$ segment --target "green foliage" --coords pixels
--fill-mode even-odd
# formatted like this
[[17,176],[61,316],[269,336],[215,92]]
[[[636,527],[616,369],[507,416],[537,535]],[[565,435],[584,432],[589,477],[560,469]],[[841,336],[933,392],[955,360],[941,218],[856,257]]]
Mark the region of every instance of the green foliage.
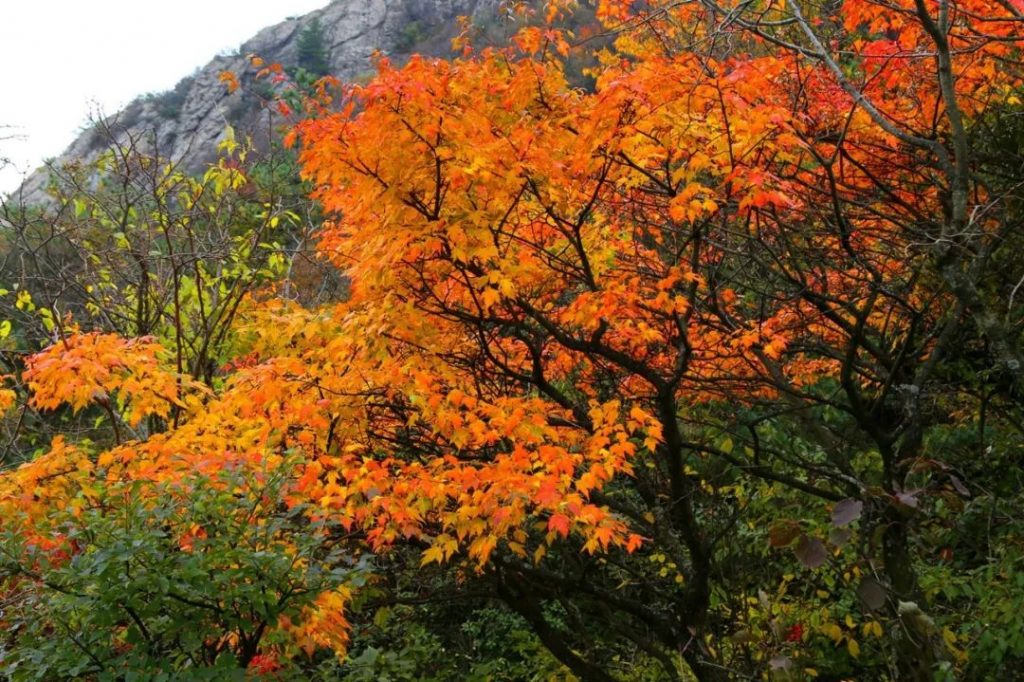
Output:
[[0,266],[0,277],[7,287],[31,294],[41,310],[13,309],[13,295],[0,300],[0,309],[31,349],[50,337],[69,312],[77,324],[94,324],[127,336],[154,335],[178,353],[182,369],[211,382],[223,356],[234,311],[245,296],[286,276],[295,249],[305,242],[315,216],[295,175],[292,156],[278,149],[264,155],[255,154],[248,140],[236,140],[232,130],[220,147],[220,160],[198,179],[165,160],[140,151],[141,143],[135,139],[104,152],[92,165],[64,168],[55,183],[56,211],[7,213],[2,229],[9,252],[19,258],[32,253],[34,268],[19,268],[13,259]]
[[142,101],[153,103],[159,115],[165,119],[174,120],[178,119],[187,96],[196,78],[191,76],[182,79],[170,90],[161,93],[145,95]]
[[299,35],[296,43],[298,67],[317,78],[327,75],[330,69],[329,60],[329,52],[325,39],[324,29],[318,17],[314,18],[303,28]]
[[[416,605],[399,604],[371,608],[370,620],[361,620],[355,625],[353,648],[347,660],[337,669],[332,663],[329,679],[336,677],[354,682],[445,682],[449,681],[482,682],[558,682],[575,679],[543,646],[525,621],[507,609],[483,603],[446,604],[443,598]],[[437,589],[448,589],[439,584]]]
[[17,534],[8,532],[0,540],[2,585],[10,603],[3,614],[7,626],[0,654],[3,670],[10,680],[67,679],[94,676],[98,679],[237,679],[260,650],[287,645],[288,635],[276,629],[281,617],[295,617],[321,593],[359,580],[360,568],[329,543],[329,527],[306,518],[302,507],[276,508],[288,484],[287,477],[278,472],[246,477],[227,469],[217,476],[154,486],[115,483],[104,489],[87,491],[86,508],[76,505],[55,514],[48,521],[65,532],[66,552],[54,554],[26,544]]
[[424,38],[424,27],[421,21],[417,20],[412,20],[403,26],[396,44],[396,49],[403,52],[408,52],[418,43]]

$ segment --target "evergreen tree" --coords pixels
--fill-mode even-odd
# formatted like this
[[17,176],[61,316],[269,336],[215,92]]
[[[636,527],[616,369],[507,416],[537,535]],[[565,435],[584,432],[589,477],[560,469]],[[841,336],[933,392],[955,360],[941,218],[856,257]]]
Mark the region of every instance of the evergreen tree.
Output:
[[298,60],[298,66],[318,78],[326,75],[329,71],[328,51],[325,43],[323,26],[318,18],[314,18],[309,24],[305,26],[300,34],[297,42]]

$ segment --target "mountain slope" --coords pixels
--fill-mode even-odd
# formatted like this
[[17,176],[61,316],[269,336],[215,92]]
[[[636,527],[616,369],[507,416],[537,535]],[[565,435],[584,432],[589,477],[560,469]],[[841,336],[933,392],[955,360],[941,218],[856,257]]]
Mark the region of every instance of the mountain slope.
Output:
[[[130,139],[178,162],[189,171],[201,171],[214,155],[216,144],[229,124],[243,130],[257,130],[265,113],[261,98],[243,88],[229,94],[217,76],[226,69],[240,74],[249,70],[246,54],[256,54],[268,61],[292,67],[300,63],[300,36],[318,21],[327,71],[343,79],[352,79],[370,72],[372,55],[378,50],[400,61],[413,52],[438,55],[447,53],[460,16],[469,16],[482,23],[491,23],[496,16],[498,0],[336,0],[322,9],[265,28],[240,46],[235,54],[218,56],[166,93],[138,98],[127,107],[83,132],[50,166],[58,169],[69,161],[90,161],[113,142],[124,144]],[[40,168],[28,178],[14,199],[27,204],[44,201],[50,168]]]

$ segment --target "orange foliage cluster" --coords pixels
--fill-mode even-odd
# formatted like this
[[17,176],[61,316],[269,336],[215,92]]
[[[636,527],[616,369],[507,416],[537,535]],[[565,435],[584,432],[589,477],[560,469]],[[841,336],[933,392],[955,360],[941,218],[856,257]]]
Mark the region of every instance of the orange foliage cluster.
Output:
[[[879,277],[898,281],[912,238],[892,226],[904,216],[938,211],[933,177],[915,165],[915,152],[855,101],[826,64],[753,37],[747,53],[655,49],[659,41],[712,41],[698,5],[687,3],[600,2],[599,17],[613,25],[632,22],[662,31],[623,33],[618,51],[640,56],[626,61],[608,55],[592,94],[568,87],[558,59],[493,50],[459,62],[413,58],[401,69],[382,60],[371,84],[343,89],[339,113],[321,112],[297,126],[301,162],[331,220],[322,229],[320,251],[352,278],[352,297],[346,303],[312,312],[281,301],[251,302],[236,333],[248,361],[237,363],[217,395],[189,394],[191,381],[163,368],[160,348],[150,339],[124,340],[101,334],[74,334],[31,359],[25,373],[36,407],[80,409],[115,398],[128,424],[182,410],[179,427],[91,456],[60,441],[45,455],[0,479],[0,518],[10,504],[44,513],[48,504],[89,504],[89,479],[160,481],[229,466],[276,466],[289,450],[304,453],[290,501],[309,502],[376,551],[410,538],[426,544],[422,562],[447,562],[461,553],[482,568],[499,550],[540,562],[550,544],[572,536],[588,553],[641,547],[641,533],[594,496],[617,477],[629,477],[637,460],[659,456],[674,415],[662,406],[719,400],[749,401],[834,374],[839,360],[808,348],[832,348],[857,322],[863,283]],[[919,136],[946,127],[926,28],[911,17],[914,6],[856,1],[842,8],[860,90],[901,134]],[[965,115],[975,114],[1020,85],[1018,69],[999,68],[1019,50],[1006,9],[999,2],[968,0],[950,34]],[[779,255],[805,253],[802,271],[781,270],[824,301],[841,291],[850,306],[815,305],[813,295],[754,306],[717,269],[725,253],[742,254],[753,243]],[[344,650],[344,593],[329,593],[294,631],[304,647]],[[828,178],[861,212],[844,236],[820,228],[830,209]],[[878,304],[864,324],[898,337],[908,324],[901,311]],[[522,50],[568,49],[563,38],[551,32],[521,35]],[[910,299],[928,296],[925,283],[906,283]],[[880,177],[899,191],[897,197],[874,192]],[[767,3],[764,17],[785,14],[788,3]]]
[[150,415],[166,418],[174,406],[184,407],[178,395],[181,388],[178,377],[161,369],[158,356],[162,349],[152,337],[125,340],[111,334],[89,333],[75,333],[44,351],[33,356],[27,361],[24,378],[32,394],[31,403],[38,408],[53,409],[66,404],[76,411],[92,404],[108,404],[115,395],[127,422],[133,427]]

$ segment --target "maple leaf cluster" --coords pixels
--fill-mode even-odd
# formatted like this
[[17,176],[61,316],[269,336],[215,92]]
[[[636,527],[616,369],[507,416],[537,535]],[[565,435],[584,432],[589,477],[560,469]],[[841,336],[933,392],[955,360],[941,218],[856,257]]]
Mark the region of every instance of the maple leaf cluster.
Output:
[[[623,567],[608,602],[653,631],[651,650],[679,651],[699,679],[720,679],[724,653],[709,615],[723,566],[719,541],[749,509],[800,494],[838,515],[828,551],[819,530],[787,519],[773,525],[768,543],[815,570],[832,561],[845,582],[863,580],[867,566],[883,575],[893,604],[926,601],[904,559],[913,551],[914,476],[932,470],[944,491],[957,480],[923,434],[941,421],[920,397],[936,386],[936,366],[964,329],[978,330],[993,348],[992,367],[1020,379],[1018,328],[997,319],[973,259],[1002,247],[1008,224],[996,183],[980,181],[968,128],[1020,91],[1021,8],[1011,1],[877,3],[857,0],[830,14],[791,3],[598,2],[596,16],[616,38],[597,58],[588,90],[571,85],[565,71],[573,36],[555,27],[525,28],[511,46],[448,60],[414,57],[400,68],[381,57],[376,76],[364,86],[322,82],[289,138],[327,219],[317,234],[319,255],[344,272],[352,284],[347,300],[313,308],[267,293],[242,299],[231,333],[237,358],[210,388],[179,370],[156,340],[75,331],[27,361],[23,375],[35,409],[104,407],[114,421],[162,426],[94,453],[57,437],[50,451],[0,477],[0,512],[35,544],[69,559],[76,551],[46,519],[50,509],[102,507],[100,488],[141,480],[158,487],[222,471],[279,472],[288,481],[280,500],[354,553],[384,556],[414,547],[421,565],[456,565],[463,576],[494,576],[501,594],[579,678],[605,679],[553,634],[528,594],[566,551],[627,566],[642,555],[663,568],[649,583]],[[308,655],[325,648],[343,657],[350,639],[346,611],[357,588],[340,584],[320,593],[301,612],[272,626]],[[957,656],[956,641],[890,608],[898,667]],[[856,627],[825,612],[814,627],[856,659],[862,656]],[[777,621],[774,648],[757,650],[758,666],[800,646],[811,626]],[[888,549],[847,558],[848,525],[861,519]],[[203,528],[181,528],[181,551],[193,551]],[[859,639],[883,636],[880,623],[864,622]],[[754,596],[745,627],[758,628],[755,605],[773,609]],[[548,20],[573,12],[571,3],[553,3]],[[644,599],[664,599],[666,613],[652,615]],[[276,658],[259,653],[257,664],[272,671]]]

